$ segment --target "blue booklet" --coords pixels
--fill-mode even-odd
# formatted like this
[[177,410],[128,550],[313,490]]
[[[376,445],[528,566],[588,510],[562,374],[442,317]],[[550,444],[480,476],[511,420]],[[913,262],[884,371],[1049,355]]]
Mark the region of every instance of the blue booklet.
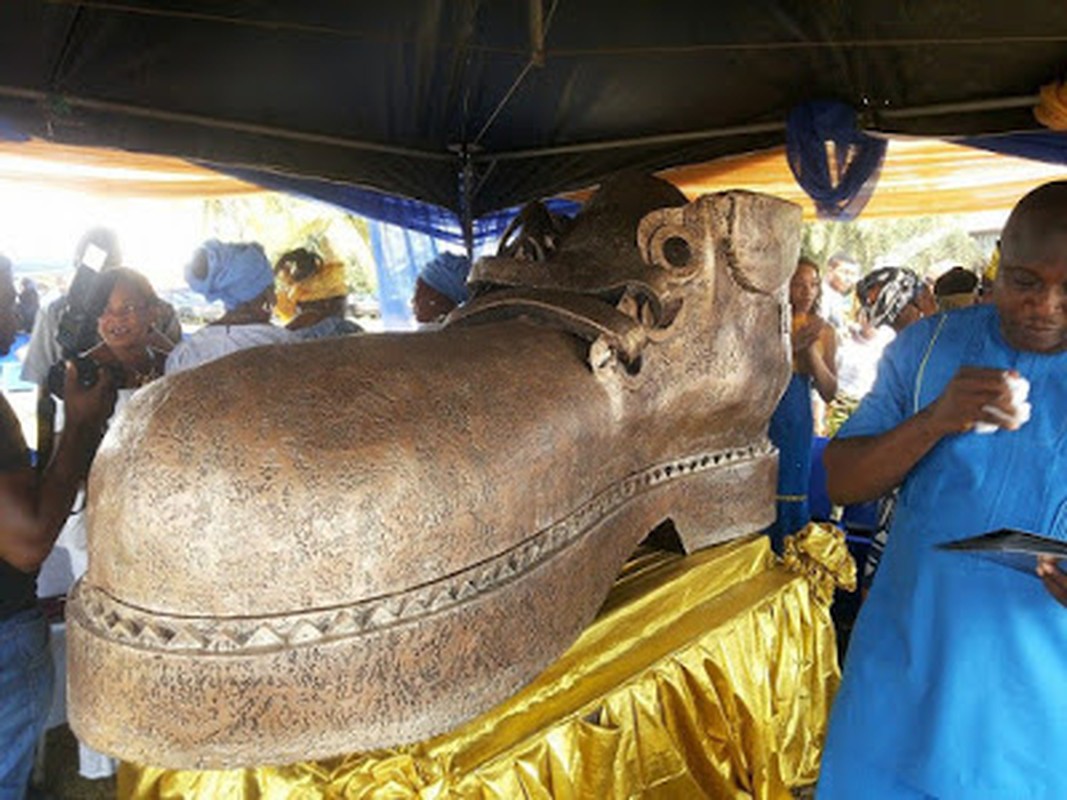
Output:
[[1061,569],[1067,569],[1067,541],[1052,538],[1030,532],[1014,529],[1004,528],[996,531],[936,545],[940,549],[970,553],[1036,576],[1037,556],[1046,555],[1056,558]]

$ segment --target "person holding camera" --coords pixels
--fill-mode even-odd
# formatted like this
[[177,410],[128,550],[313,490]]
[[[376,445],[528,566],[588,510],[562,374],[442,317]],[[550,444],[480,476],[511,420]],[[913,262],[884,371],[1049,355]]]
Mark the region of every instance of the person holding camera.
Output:
[[[41,473],[33,470],[17,418],[7,401],[0,395],[0,797],[22,797],[26,793],[34,760],[35,748],[50,710],[54,679],[47,620],[36,599],[37,570],[48,555],[68,515],[78,489],[85,478],[115,401],[115,390],[108,374],[89,388],[79,386],[73,365],[66,368],[67,426],[50,461]],[[16,292],[10,269],[0,269],[0,355],[10,351],[16,328]]]
[[[149,281],[142,274],[127,268],[115,268],[102,273],[94,289],[104,298],[92,301],[102,308],[95,322],[101,342],[70,361],[78,384],[82,388],[92,387],[105,373],[116,390],[115,413],[122,409],[135,391],[163,374],[167,352],[154,346],[156,337],[152,325],[157,313],[159,301]],[[76,513],[71,515],[59,536],[53,554],[42,566],[39,583],[43,596],[62,596],[87,567],[88,556],[84,514]],[[49,378],[50,391],[64,400],[66,396],[64,371],[53,368]]]
[[149,281],[144,275],[132,269],[121,267],[109,270],[99,276],[96,288],[103,300],[103,306],[97,319],[97,332],[101,341],[84,354],[96,367],[110,370],[122,398],[124,390],[135,390],[162,376],[169,351],[166,340],[162,344],[154,326],[159,313],[160,301]]
[[[62,396],[65,362],[79,356],[99,343],[97,320],[106,297],[97,287],[98,279],[108,271],[121,265],[122,257],[117,236],[113,230],[103,227],[94,227],[84,233],[76,246],[74,257],[75,274],[68,291],[39,310],[34,323],[21,372],[22,380],[38,385],[37,441],[38,463],[47,463],[51,448],[55,419],[55,403],[52,396]],[[160,301],[154,324],[153,343],[158,349],[168,350],[182,338],[181,326],[174,308]],[[79,361],[83,370],[82,380],[88,380],[92,372],[87,363]]]
[[[125,267],[114,267],[100,273],[93,282],[90,306],[101,310],[93,321],[100,342],[71,360],[77,385],[84,390],[105,379],[117,390],[112,416],[121,410],[137,390],[163,374],[167,351],[158,344],[159,336],[153,327],[158,313],[160,302],[150,282],[139,272]],[[85,513],[70,514],[57,538],[52,553],[41,566],[38,580],[42,595],[66,594],[70,587],[87,569],[88,555]],[[79,772],[83,777],[96,778],[110,776],[116,767],[114,761],[79,742]],[[61,374],[54,367],[48,381],[51,392],[64,400],[64,411],[67,416],[67,388]]]
[[117,236],[114,231],[103,227],[94,227],[84,233],[75,248],[74,260],[75,274],[68,291],[40,309],[33,326],[21,374],[22,380],[46,387],[50,369],[56,364],[87,350],[96,343],[95,313],[91,308],[92,284],[97,273],[120,265],[122,257]]
[[[116,234],[110,229],[98,227],[89,230],[81,238],[75,250],[75,275],[68,291],[42,308],[36,316],[21,373],[22,380],[44,387],[48,384],[50,370],[54,369],[62,376],[64,361],[85,353],[100,342],[97,321],[111,286],[98,287],[100,280],[111,270],[121,266],[122,257]],[[181,322],[172,306],[157,299],[153,318],[152,345],[157,349],[167,352],[182,338]]]

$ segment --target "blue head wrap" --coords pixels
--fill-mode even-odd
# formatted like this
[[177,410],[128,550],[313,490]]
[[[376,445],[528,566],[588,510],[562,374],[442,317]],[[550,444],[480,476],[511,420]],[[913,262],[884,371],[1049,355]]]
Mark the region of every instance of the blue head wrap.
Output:
[[[210,301],[221,300],[228,311],[255,298],[274,283],[273,271],[261,245],[257,243],[225,243],[212,239],[203,243],[196,254],[203,254],[203,259],[196,257],[185,269],[185,276],[188,286]],[[206,265],[206,274],[197,274],[199,265]]]
[[469,298],[466,283],[471,264],[468,258],[445,251],[423,266],[418,277],[425,283],[457,304],[464,302]]

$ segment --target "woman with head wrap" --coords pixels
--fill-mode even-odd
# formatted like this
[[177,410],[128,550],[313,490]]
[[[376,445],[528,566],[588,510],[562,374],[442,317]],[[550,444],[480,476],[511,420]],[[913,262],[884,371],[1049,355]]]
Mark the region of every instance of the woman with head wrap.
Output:
[[298,248],[285,253],[275,262],[274,270],[278,291],[277,313],[288,322],[286,326],[300,340],[323,338],[362,332],[362,327],[346,317],[348,288],[345,278],[343,262],[334,260],[326,261],[317,253],[305,248]]
[[[939,312],[937,302],[924,281],[911,269],[896,267],[885,267],[872,272],[857,283],[856,292],[862,308],[874,326],[888,326],[898,333],[921,318]],[[877,500],[878,507],[876,525],[860,576],[861,589],[864,597],[869,590],[884,551],[897,502],[898,490],[894,489]]]
[[856,293],[862,308],[873,326],[888,325],[898,332],[919,319],[937,312],[937,304],[929,288],[914,271],[901,267],[883,267],[873,271],[856,283]]
[[212,239],[199,246],[184,272],[189,287],[211,301],[221,301],[226,309],[223,316],[188,337],[173,350],[166,360],[167,374],[192,368],[245,348],[293,341],[292,333],[270,323],[275,300],[273,270],[260,244],[256,243],[226,243]]
[[467,257],[444,252],[423,266],[416,281],[412,305],[416,320],[420,323],[437,323],[457,306],[468,299],[466,283],[471,264]]

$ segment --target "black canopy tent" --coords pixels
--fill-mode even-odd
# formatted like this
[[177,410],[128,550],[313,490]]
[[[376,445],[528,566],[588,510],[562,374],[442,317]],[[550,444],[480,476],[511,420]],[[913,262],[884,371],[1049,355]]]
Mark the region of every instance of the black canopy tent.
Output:
[[1039,86],[1059,77],[1067,59],[1067,5],[1044,1],[887,3],[873,0],[769,0],[655,3],[644,0],[539,0],[487,3],[474,0],[395,0],[379,2],[263,0],[6,0],[0,4],[0,120],[21,132],[63,143],[100,145],[348,183],[443,206],[468,219],[532,199],[584,187],[623,167],[660,169],[778,145],[785,140],[784,118],[795,105],[812,99],[837,98],[855,107],[868,130],[919,135],[958,136],[1039,129],[1031,111]]

